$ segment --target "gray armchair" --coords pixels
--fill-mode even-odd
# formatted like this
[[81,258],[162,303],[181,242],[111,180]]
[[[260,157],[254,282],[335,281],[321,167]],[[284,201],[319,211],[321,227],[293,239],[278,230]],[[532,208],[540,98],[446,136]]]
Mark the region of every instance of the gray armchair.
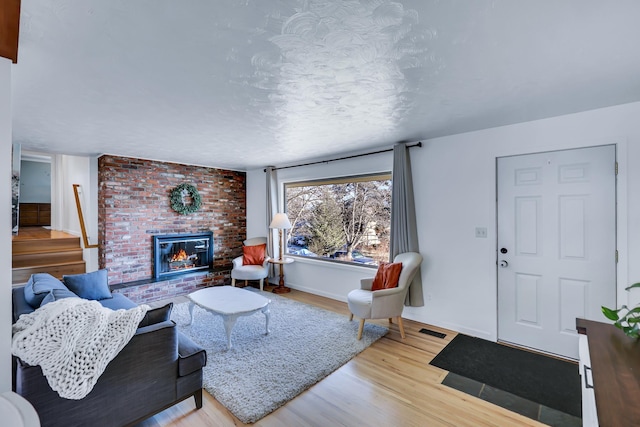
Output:
[[[263,265],[243,265],[243,256],[236,257],[233,261],[233,267],[231,273],[232,280],[231,285],[235,287],[236,280],[244,280],[246,285],[247,280],[259,280],[261,292],[263,289],[263,285],[264,279],[268,277],[269,271],[269,265],[268,261],[270,258],[267,253],[265,248],[265,257]],[[243,242],[244,246],[250,246],[263,244],[267,243],[267,237],[256,237],[254,238],[247,239]]]
[[402,268],[398,282],[398,286],[394,288],[371,291],[373,278],[369,278],[361,279],[361,285],[360,289],[353,290],[348,295],[348,306],[351,313],[350,320],[353,320],[354,315],[361,319],[360,320],[357,339],[361,340],[365,319],[373,319],[388,318],[391,324],[393,318],[397,318],[398,324],[402,339],[406,338],[401,316],[407,291],[423,259],[419,253],[411,252],[398,254],[394,259],[394,263],[402,262]]

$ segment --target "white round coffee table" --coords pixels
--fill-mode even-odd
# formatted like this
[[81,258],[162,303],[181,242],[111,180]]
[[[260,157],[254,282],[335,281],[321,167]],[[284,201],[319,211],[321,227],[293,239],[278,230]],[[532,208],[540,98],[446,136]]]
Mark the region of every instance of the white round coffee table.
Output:
[[259,311],[265,315],[266,321],[266,334],[269,334],[269,324],[270,312],[269,308],[270,300],[254,292],[235,287],[227,286],[215,286],[196,291],[188,295],[190,302],[189,306],[190,318],[190,325],[193,321],[193,309],[195,304],[213,314],[222,316],[227,338],[227,348],[231,349],[231,334],[238,317],[243,316],[249,316]]

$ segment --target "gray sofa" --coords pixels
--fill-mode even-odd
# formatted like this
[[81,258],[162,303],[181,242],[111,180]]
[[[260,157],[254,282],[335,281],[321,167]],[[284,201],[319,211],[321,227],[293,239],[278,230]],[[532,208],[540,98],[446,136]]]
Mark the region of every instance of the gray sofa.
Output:
[[[59,397],[50,387],[39,366],[30,366],[17,357],[13,357],[13,390],[24,397],[34,406],[40,417],[42,426],[85,426],[89,425],[121,427],[135,424],[193,395],[196,408],[202,408],[202,369],[206,362],[206,352],[187,337],[178,331],[174,322],[169,319],[171,305],[149,311],[140,324],[134,336],[115,358],[110,362],[90,393],[81,400],[70,400]],[[21,314],[36,310],[26,299],[24,286],[13,288],[13,323]],[[123,295],[115,293],[110,297],[98,300],[102,305],[114,309],[135,307],[134,303]]]

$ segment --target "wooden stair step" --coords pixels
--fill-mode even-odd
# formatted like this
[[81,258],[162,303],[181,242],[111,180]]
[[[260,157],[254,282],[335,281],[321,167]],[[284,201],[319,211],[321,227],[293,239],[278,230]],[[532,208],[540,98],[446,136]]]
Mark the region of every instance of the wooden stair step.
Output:
[[12,261],[12,267],[15,268],[42,266],[56,264],[75,262],[83,260],[83,250],[78,247],[73,249],[69,249],[53,252],[37,252],[17,254],[13,254]]
[[86,271],[85,261],[83,259],[82,261],[68,262],[53,264],[27,267],[13,268],[12,282],[13,284],[26,283],[32,274],[39,273],[48,273],[57,278],[61,279],[63,275],[68,275],[85,273]]
[[38,239],[16,240],[12,240],[12,248],[13,254],[19,254],[38,253],[60,251],[81,248],[80,243],[80,237],[70,237],[68,238],[46,239]]

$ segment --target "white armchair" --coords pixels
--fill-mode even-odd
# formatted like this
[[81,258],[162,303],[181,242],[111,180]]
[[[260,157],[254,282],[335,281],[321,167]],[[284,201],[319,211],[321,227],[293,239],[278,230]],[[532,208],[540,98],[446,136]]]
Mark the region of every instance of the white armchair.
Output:
[[404,340],[405,334],[402,319],[402,312],[407,291],[423,259],[419,253],[411,252],[398,254],[394,259],[394,263],[402,262],[402,269],[398,281],[398,287],[371,291],[373,280],[372,278],[361,279],[361,285],[360,289],[353,290],[348,295],[348,306],[351,313],[350,320],[353,320],[354,315],[361,319],[360,320],[357,339],[361,340],[365,319],[373,319],[388,318],[391,324],[393,317],[397,318],[398,325],[401,336]]
[[[269,271],[269,264],[268,260],[270,259],[265,248],[265,258],[262,265],[243,265],[243,256],[236,257],[233,261],[233,267],[231,273],[232,280],[231,285],[235,287],[236,280],[244,280],[246,285],[248,280],[259,280],[260,284],[260,290],[263,291],[263,283],[265,278],[268,277]],[[244,246],[253,246],[267,243],[267,237],[257,237],[255,238],[248,239],[243,242]]]

